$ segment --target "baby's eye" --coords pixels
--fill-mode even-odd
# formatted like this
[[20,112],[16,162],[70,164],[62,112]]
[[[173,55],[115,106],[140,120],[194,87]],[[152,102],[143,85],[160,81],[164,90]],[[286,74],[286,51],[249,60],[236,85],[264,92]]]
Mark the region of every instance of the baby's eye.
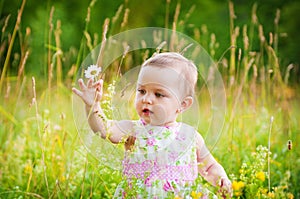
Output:
[[143,89],[138,89],[137,91],[141,94],[145,94],[147,92]]
[[160,93],[155,93],[155,96],[161,98],[159,97],[164,97],[164,95]]

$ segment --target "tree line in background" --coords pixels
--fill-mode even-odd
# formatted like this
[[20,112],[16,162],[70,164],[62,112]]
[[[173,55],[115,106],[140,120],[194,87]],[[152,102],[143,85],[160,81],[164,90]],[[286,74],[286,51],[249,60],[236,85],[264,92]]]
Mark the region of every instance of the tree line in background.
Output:
[[[13,47],[9,72],[15,74],[18,69],[18,62],[21,58],[18,53],[21,45],[28,46],[30,54],[27,61],[26,71],[36,74],[43,74],[47,72],[44,66],[46,62],[49,49],[55,51],[55,38],[59,35],[62,52],[69,55],[63,60],[65,68],[70,68],[72,64],[76,62],[78,50],[85,30],[89,32],[94,42],[101,43],[102,25],[107,17],[114,21],[109,29],[108,35],[113,35],[128,29],[150,26],[172,28],[172,23],[178,13],[177,30],[195,38],[195,29],[200,29],[202,33],[202,39],[200,43],[208,52],[212,32],[215,36],[215,58],[218,59],[230,45],[230,16],[228,2],[219,0],[207,1],[190,1],[170,0],[162,1],[117,0],[111,1],[67,1],[49,0],[45,1],[27,0],[24,9],[19,34]],[[263,31],[267,40],[273,39],[268,32],[278,33],[277,53],[279,58],[282,74],[286,73],[289,65],[293,63],[290,80],[294,83],[300,81],[299,76],[300,50],[297,46],[300,42],[298,34],[298,27],[300,27],[300,20],[296,17],[300,10],[300,2],[291,0],[239,1],[235,0],[233,3],[235,12],[234,23],[242,29],[243,24],[251,24],[254,20],[263,25]],[[7,42],[4,38],[9,37],[13,30],[17,19],[17,14],[22,2],[18,0],[3,0],[0,4],[0,24],[2,28],[1,37],[1,70],[5,60],[4,56],[8,46]],[[253,37],[252,49],[260,49],[259,37]],[[238,48],[244,42],[240,38],[236,44]],[[253,19],[252,10],[255,9],[257,19]],[[86,28],[87,13],[90,20]],[[254,34],[258,35],[258,28],[254,28]],[[49,36],[50,28],[53,34]],[[64,69],[65,74],[69,69]],[[92,5],[93,9],[87,9]],[[31,37],[26,37],[27,33]],[[226,53],[225,57],[230,55]]]

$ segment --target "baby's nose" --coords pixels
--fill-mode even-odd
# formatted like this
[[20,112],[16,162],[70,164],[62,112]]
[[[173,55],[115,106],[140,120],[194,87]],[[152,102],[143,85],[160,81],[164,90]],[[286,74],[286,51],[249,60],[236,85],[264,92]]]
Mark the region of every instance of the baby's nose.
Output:
[[153,100],[151,95],[149,94],[145,94],[143,97],[142,102],[148,104],[152,104],[152,102]]

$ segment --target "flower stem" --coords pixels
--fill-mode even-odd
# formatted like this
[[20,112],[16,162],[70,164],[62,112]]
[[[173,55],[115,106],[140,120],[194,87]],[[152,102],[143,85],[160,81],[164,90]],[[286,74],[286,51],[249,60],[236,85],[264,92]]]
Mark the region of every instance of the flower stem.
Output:
[[268,144],[268,189],[269,193],[271,191],[270,188],[270,180],[271,182],[270,177],[270,152],[271,140],[271,136],[272,126],[274,118],[275,117],[271,116],[270,121],[269,133]]

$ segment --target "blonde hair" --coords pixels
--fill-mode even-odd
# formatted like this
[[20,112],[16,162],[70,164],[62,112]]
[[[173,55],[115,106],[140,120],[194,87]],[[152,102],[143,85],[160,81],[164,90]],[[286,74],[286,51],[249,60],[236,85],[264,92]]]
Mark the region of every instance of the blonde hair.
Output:
[[150,66],[159,67],[166,67],[174,69],[180,74],[181,74],[186,81],[185,82],[190,85],[185,85],[186,89],[187,95],[193,96],[194,94],[196,83],[198,78],[198,74],[197,69],[194,63],[186,58],[180,54],[175,52],[166,52],[162,53],[156,54],[147,60],[142,64],[142,67]]

